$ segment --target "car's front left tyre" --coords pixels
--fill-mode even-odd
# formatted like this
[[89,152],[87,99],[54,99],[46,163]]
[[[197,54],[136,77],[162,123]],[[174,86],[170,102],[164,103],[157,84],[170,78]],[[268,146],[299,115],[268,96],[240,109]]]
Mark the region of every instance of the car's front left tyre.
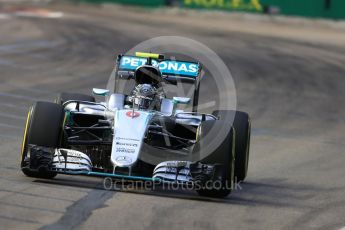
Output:
[[195,190],[202,196],[219,198],[223,198],[229,195],[233,189],[235,162],[235,153],[234,149],[235,139],[235,135],[234,128],[227,122],[217,120],[215,121],[206,121],[201,123],[198,132],[197,142],[194,148],[194,154],[199,154],[200,162],[204,164],[216,165],[212,181],[208,181],[204,184]]
[[247,175],[248,170],[249,156],[250,143],[251,131],[251,121],[249,116],[246,112],[227,110],[219,110],[212,113],[216,116],[221,120],[228,123],[232,124],[235,130],[235,177],[236,181],[244,181]]

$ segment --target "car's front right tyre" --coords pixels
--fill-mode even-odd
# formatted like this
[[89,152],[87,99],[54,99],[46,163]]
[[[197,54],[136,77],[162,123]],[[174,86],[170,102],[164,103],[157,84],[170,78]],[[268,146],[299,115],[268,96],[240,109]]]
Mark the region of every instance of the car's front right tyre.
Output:
[[62,106],[54,103],[46,102],[36,102],[30,109],[27,116],[27,119],[24,131],[24,135],[22,145],[21,158],[20,156],[21,161],[20,165],[23,173],[27,176],[31,177],[44,178],[52,178],[56,176],[55,172],[40,170],[39,171],[30,169],[30,160],[29,151],[30,145],[43,147],[54,148],[58,148],[60,144],[61,137],[63,126],[65,112]]

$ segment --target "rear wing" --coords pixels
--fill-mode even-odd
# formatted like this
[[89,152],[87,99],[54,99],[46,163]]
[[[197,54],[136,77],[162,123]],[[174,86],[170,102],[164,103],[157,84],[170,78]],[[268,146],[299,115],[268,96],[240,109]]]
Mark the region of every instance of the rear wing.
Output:
[[[197,79],[199,76],[201,71],[201,67],[199,63],[194,62],[190,62],[175,60],[170,60],[168,59],[160,61],[156,59],[152,59],[152,65],[159,68],[163,76],[168,76],[185,77],[193,79]],[[135,71],[139,67],[147,64],[148,58],[141,57],[135,56],[123,55],[125,56],[119,56],[118,61],[118,71]]]
[[193,89],[193,106],[192,111],[197,113],[197,109],[199,94],[199,87],[200,83],[201,67],[200,63],[196,62],[183,61],[177,60],[164,59],[164,56],[159,54],[145,53],[136,53],[136,56],[130,55],[120,55],[117,57],[116,66],[115,79],[130,80],[130,77],[124,77],[130,75],[134,73],[137,68],[143,65],[150,64],[159,68],[162,74],[164,80],[167,80],[167,82],[171,82],[178,81],[185,83],[190,83],[194,89]]

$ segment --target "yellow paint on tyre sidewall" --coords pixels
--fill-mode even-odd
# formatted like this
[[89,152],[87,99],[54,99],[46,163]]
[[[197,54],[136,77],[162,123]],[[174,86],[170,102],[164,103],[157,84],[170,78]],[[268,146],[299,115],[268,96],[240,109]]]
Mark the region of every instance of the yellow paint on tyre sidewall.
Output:
[[24,153],[26,142],[29,123],[32,111],[32,108],[31,108],[28,113],[26,121],[26,125],[25,126],[23,139],[22,144],[21,154],[20,158],[20,162],[22,162],[24,154]]

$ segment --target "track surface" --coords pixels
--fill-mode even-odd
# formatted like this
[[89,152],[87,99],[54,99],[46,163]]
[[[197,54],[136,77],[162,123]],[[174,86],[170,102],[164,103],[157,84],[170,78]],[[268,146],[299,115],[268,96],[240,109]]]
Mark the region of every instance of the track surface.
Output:
[[[212,32],[207,28],[193,28],[174,22],[168,23],[130,18],[137,13],[129,12],[126,20],[115,13],[103,12],[91,7],[67,7],[70,13],[62,19],[12,18],[0,18],[0,217],[0,229],[17,228],[33,229],[40,228],[67,229],[72,228],[125,229],[338,229],[345,226],[345,166],[344,142],[345,124],[345,48],[311,44],[287,40],[230,32]],[[252,117],[253,131],[248,181],[225,200],[203,199],[193,193],[160,191],[154,192],[135,191],[127,192],[102,190],[102,179],[59,176],[53,181],[32,179],[23,176],[17,167],[23,128],[27,110],[32,102],[38,100],[52,100],[58,92],[71,90],[89,94],[92,87],[105,87],[112,68],[114,54],[124,52],[141,41],[161,35],[180,35],[195,39],[205,44],[218,53],[231,70],[236,84],[239,110],[249,111]],[[213,89],[204,87],[203,97],[212,96]]]

